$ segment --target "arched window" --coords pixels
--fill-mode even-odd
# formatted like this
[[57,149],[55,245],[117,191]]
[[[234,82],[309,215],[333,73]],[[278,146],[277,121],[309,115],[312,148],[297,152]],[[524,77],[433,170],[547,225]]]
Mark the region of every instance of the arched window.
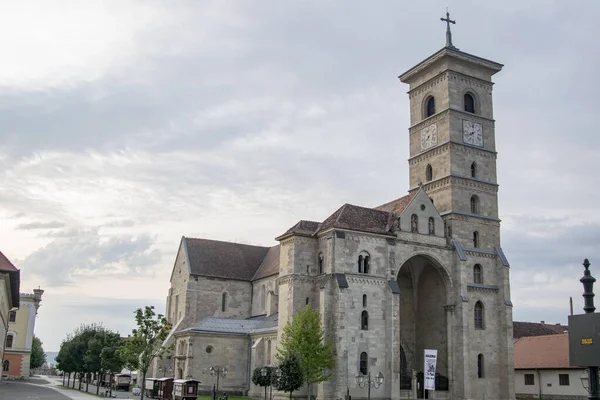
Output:
[[467,93],[464,96],[464,109],[466,112],[475,113],[475,103],[474,98],[471,94]]
[[474,323],[475,329],[479,329],[480,330],[484,329],[484,309],[483,305],[481,301],[477,301],[474,308]]
[[435,221],[433,217],[430,217],[428,222],[428,226],[429,234],[431,235],[435,235]]
[[475,264],[474,268],[473,269],[473,282],[478,284],[482,284],[483,283],[482,274],[482,268],[480,264]]
[[359,255],[358,262],[358,271],[359,273],[363,273],[364,257],[361,255]]
[[12,323],[16,322],[16,311],[10,311],[9,316],[9,322]]
[[411,217],[411,232],[418,233],[418,217],[416,214],[412,214]]
[[360,355],[359,372],[363,375],[367,375],[368,367],[368,356],[366,352],[362,352]]
[[365,274],[369,274],[370,272],[370,255],[369,257],[368,255],[364,257],[364,264],[363,271]]
[[8,372],[9,370],[10,363],[9,360],[5,360],[4,359],[2,368],[3,372]]
[[262,309],[265,309],[266,307],[266,290],[265,285],[262,285],[261,292],[261,303]]
[[361,313],[361,330],[368,330],[368,320],[369,318],[368,313],[366,310]]
[[478,378],[484,378],[484,358],[483,354],[478,354],[477,363],[477,368]]
[[318,262],[319,274],[322,274],[324,270],[323,266],[324,262],[324,258],[322,252],[318,257]]
[[479,234],[476,230],[474,233],[473,231],[473,247],[475,248],[479,248],[480,245],[479,240]]
[[426,180],[427,182],[432,180],[432,176],[433,174],[431,165],[428,164],[426,167]]
[[12,348],[13,346],[13,342],[14,338],[12,334],[8,334],[6,338],[6,348]]
[[435,100],[433,96],[431,96],[427,99],[426,104],[426,111],[425,116],[426,118],[431,116],[435,114]]
[[271,363],[271,355],[272,353],[271,340],[268,340],[267,345],[267,365],[270,365]]
[[227,299],[227,295],[226,293],[222,293],[222,302],[221,306],[222,312],[224,312],[226,311]]
[[367,295],[365,294],[364,293],[362,299],[363,307],[367,307]]
[[479,212],[479,200],[478,196],[474,195],[472,195],[470,201],[470,203],[471,213],[476,214],[480,213]]
[[471,168],[471,177],[473,178],[477,178],[477,165],[474,161],[471,165],[470,170]]

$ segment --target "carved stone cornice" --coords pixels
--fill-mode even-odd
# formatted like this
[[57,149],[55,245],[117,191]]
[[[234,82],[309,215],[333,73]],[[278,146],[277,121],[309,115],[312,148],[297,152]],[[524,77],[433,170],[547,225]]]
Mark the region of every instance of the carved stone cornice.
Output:
[[428,80],[409,92],[409,98],[411,99],[416,97],[420,95],[424,92],[430,91],[432,89],[440,83],[444,81],[448,80],[449,75],[449,71],[444,71]]
[[451,183],[455,185],[477,190],[496,194],[498,191],[498,184],[490,182],[487,182],[470,178],[456,176],[454,174],[451,178]]
[[464,251],[465,255],[483,258],[495,259],[497,258],[497,254],[493,253],[489,253],[481,251],[477,251],[464,249]]
[[387,282],[388,281],[384,278],[370,277],[365,277],[357,275],[348,275],[347,273],[346,278],[349,283],[360,284],[375,285],[380,286],[384,286]]
[[348,240],[359,241],[362,243],[366,243],[385,244],[387,243],[386,239],[380,236],[374,236],[371,234],[367,233],[363,234],[351,233],[347,233],[346,235],[346,239]]
[[455,304],[447,304],[449,305],[445,305],[444,308],[447,313],[453,313],[455,310]]
[[324,276],[324,275],[315,276],[295,274],[291,274],[293,275],[287,275],[280,277],[276,279],[276,284],[280,285],[287,284],[295,282],[306,282],[313,283]]
[[467,283],[467,291],[470,292],[480,292],[497,293],[499,290],[498,286],[492,285],[477,284],[473,283],[469,283],[468,285]]
[[448,109],[442,110],[435,114],[420,121],[409,127],[409,135],[411,135],[420,132],[420,130],[426,126],[436,123],[444,119],[447,119],[450,114],[450,108],[446,108]]
[[409,165],[415,165],[421,162],[449,151],[451,143],[450,142],[446,142],[442,144],[429,149],[413,157],[409,158]]
[[488,91],[492,91],[493,87],[493,83],[491,82],[482,80],[474,77],[468,76],[456,71],[450,70],[448,72],[448,79],[465,83],[472,87],[482,89]]

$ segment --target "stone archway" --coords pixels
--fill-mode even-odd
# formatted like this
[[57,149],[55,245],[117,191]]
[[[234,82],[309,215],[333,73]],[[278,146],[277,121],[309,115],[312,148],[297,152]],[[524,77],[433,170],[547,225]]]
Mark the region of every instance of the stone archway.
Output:
[[400,290],[400,333],[402,340],[401,356],[405,358],[399,361],[405,364],[406,372],[415,370],[418,374],[423,372],[424,356],[424,349],[434,349],[438,351],[437,372],[440,376],[440,380],[446,381],[450,371],[449,367],[448,348],[449,333],[447,329],[447,320],[445,307],[448,303],[448,295],[451,290],[451,282],[445,269],[433,257],[426,255],[415,255],[404,262],[398,271],[397,280]]

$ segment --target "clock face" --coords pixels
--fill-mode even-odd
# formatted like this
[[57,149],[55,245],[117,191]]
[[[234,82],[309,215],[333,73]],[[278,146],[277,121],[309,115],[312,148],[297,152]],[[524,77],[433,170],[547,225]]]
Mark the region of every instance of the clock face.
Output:
[[437,145],[437,126],[435,123],[426,127],[421,130],[421,149],[422,151],[431,147]]
[[468,120],[463,120],[463,142],[467,144],[475,145],[476,146],[483,147],[483,136],[482,125]]

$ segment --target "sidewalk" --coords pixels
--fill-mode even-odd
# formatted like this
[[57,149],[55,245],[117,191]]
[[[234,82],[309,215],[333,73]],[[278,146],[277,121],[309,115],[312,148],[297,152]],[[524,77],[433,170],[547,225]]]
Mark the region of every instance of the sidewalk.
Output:
[[[48,382],[45,386],[50,387],[73,400],[89,400],[103,398],[106,388],[100,388],[99,392],[100,396],[96,396],[96,386],[90,384],[88,388],[89,392],[85,392],[85,383],[82,384],[82,390],[78,391],[78,382],[75,383],[75,389],[72,388],[73,380],[71,380],[69,389],[68,387],[62,385],[62,378],[60,377],[38,376]],[[113,396],[117,396],[116,398],[120,400],[135,400],[135,397],[129,392],[116,392],[114,389],[112,392]]]

